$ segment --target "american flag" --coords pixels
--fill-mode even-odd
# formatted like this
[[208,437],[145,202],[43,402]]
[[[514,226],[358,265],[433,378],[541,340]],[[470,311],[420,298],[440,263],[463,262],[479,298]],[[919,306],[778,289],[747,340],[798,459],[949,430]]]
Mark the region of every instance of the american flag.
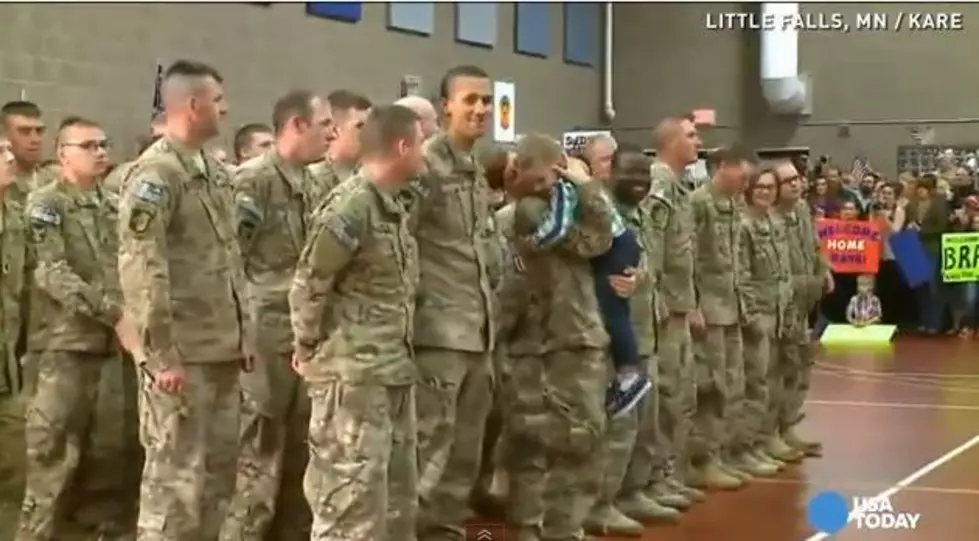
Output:
[[850,175],[855,181],[860,182],[867,173],[872,171],[869,162],[865,157],[858,156],[854,158],[850,172]]
[[154,89],[151,115],[151,119],[153,119],[163,111],[162,94],[162,87],[164,71],[162,64],[157,64],[154,85]]

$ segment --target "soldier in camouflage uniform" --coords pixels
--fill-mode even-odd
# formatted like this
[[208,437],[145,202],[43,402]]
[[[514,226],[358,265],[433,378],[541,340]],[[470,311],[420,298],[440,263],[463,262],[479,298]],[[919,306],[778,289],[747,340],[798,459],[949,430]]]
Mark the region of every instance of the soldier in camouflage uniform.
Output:
[[657,242],[663,245],[661,275],[657,289],[658,311],[662,314],[659,318],[658,392],[659,396],[659,422],[663,444],[660,460],[655,469],[651,491],[661,504],[682,507],[703,499],[703,493],[682,482],[688,456],[687,443],[696,406],[696,398],[689,315],[696,307],[693,285],[692,233],[693,225],[686,190],[679,180],[686,166],[696,161],[700,140],[691,118],[667,118],[657,126],[654,135],[658,158],[651,168],[651,195],[647,200],[657,233]]
[[473,145],[483,136],[492,105],[492,84],[486,72],[472,65],[449,69],[441,84],[447,120],[445,130],[425,142],[428,171],[414,185],[418,203],[413,208],[421,271],[414,339],[420,382],[418,390],[419,484],[420,512],[418,533],[421,540],[464,539],[463,522],[470,516],[470,495],[478,479],[486,421],[493,405],[493,349],[495,341],[494,295],[489,272],[498,253],[498,239],[491,225],[490,192],[480,163],[474,158]]
[[14,169],[14,158],[10,145],[0,125],[0,440],[3,444],[0,448],[0,538],[12,539],[17,523],[16,517],[23,496],[24,466],[24,406],[27,396],[22,394],[23,380],[21,357],[26,347],[26,332],[28,313],[27,279],[28,257],[28,230],[24,218],[24,206],[27,195],[26,187],[17,182]]
[[[657,441],[658,394],[653,392],[646,395],[638,407],[626,417],[609,420],[606,442],[608,462],[605,466],[605,477],[599,499],[585,524],[587,531],[595,534],[642,535],[645,523],[679,519],[680,512],[662,505],[645,494],[651,477]],[[655,289],[656,278],[651,271],[652,258],[660,252],[654,248],[655,233],[647,207],[640,205],[650,190],[649,161],[638,147],[633,148],[623,145],[613,153],[609,184],[628,227],[632,228],[643,250],[639,268],[636,288],[630,300],[630,317],[638,343],[640,356],[644,359],[651,381],[655,383],[657,377],[656,348]]]
[[331,191],[354,174],[359,160],[360,152],[358,134],[373,103],[365,97],[346,90],[338,90],[330,93],[327,98],[332,127],[329,137],[329,147],[323,159],[309,166],[312,185],[310,191],[314,207],[322,202]]
[[745,449],[738,439],[744,398],[744,373],[740,319],[740,305],[737,289],[737,255],[741,230],[742,191],[748,174],[756,159],[753,152],[739,147],[717,149],[712,157],[716,167],[713,177],[693,191],[689,199],[694,222],[694,281],[698,302],[695,318],[701,320],[700,331],[695,338],[695,350],[698,393],[691,452],[691,483],[702,488],[732,489],[740,486],[751,476],[743,471],[740,458]]
[[[318,209],[289,294],[295,353],[293,363],[307,382],[312,403],[309,431],[310,458],[303,489],[313,514],[311,539],[343,539],[353,541],[413,541],[417,506],[416,424],[414,391],[417,378],[411,347],[418,272],[418,250],[408,225],[409,212],[397,195],[408,181],[423,170],[422,136],[417,114],[398,105],[375,108],[363,126],[364,162],[351,189],[331,194],[325,204]],[[328,310],[332,313],[332,329],[324,329],[323,319]]]
[[230,181],[223,167],[203,149],[207,140],[217,135],[219,119],[227,112],[219,73],[204,64],[181,60],[170,66],[165,75],[163,95],[166,107],[167,135],[143,153],[119,201],[119,268],[126,313],[133,316],[141,340],[136,352],[140,368],[140,438],[146,453],[140,496],[138,540],[216,539],[234,488],[239,442],[240,370],[250,369],[253,347],[246,311],[245,284],[235,237]]
[[824,291],[831,292],[833,288],[832,274],[821,254],[812,213],[806,201],[800,198],[799,173],[790,162],[782,162],[775,167],[780,183],[779,199],[776,207],[778,223],[785,228],[791,269],[792,299],[786,317],[786,333],[780,344],[778,368],[783,374],[784,395],[771,397],[772,405],[778,412],[779,433],[768,442],[771,455],[784,460],[798,459],[799,455],[821,456],[821,443],[803,440],[795,432],[795,428],[804,416],[803,407],[809,387],[815,349],[808,327],[808,316],[818,303]]
[[42,166],[42,152],[45,127],[40,108],[31,101],[12,101],[4,104],[0,109],[0,120],[14,156],[14,174],[17,183],[25,193],[44,185],[53,180],[56,176],[51,174],[50,168]]
[[222,539],[229,541],[260,541],[266,538],[285,541],[308,538],[310,517],[301,486],[307,455],[306,434],[308,430],[309,409],[308,396],[297,375],[290,367],[293,340],[288,307],[288,295],[299,256],[305,244],[308,221],[312,212],[309,174],[305,166],[324,154],[330,114],[324,102],[307,91],[293,91],[282,97],[274,106],[276,148],[247,162],[237,169],[234,179],[237,237],[242,255],[250,302],[250,315],[257,332],[256,370],[242,375],[242,443],[238,466],[237,489],[222,531]]
[[786,465],[767,453],[765,447],[772,436],[777,433],[774,410],[770,408],[769,395],[780,396],[781,378],[777,377],[778,346],[786,328],[785,318],[791,294],[789,278],[788,247],[784,231],[774,218],[774,205],[778,189],[778,180],[774,169],[766,168],[757,172],[749,182],[745,192],[747,206],[742,215],[742,232],[738,254],[739,292],[742,306],[741,319],[744,348],[745,396],[744,419],[740,436],[747,450],[741,465],[754,476],[772,476]]
[[[85,475],[91,472],[89,448],[104,365],[121,362],[114,338],[131,348],[136,340],[131,321],[123,317],[116,264],[116,219],[115,198],[96,185],[108,165],[107,142],[104,131],[91,121],[73,117],[64,121],[58,135],[62,180],[38,188],[29,196],[26,213],[36,265],[34,269],[28,347],[38,367],[37,385],[26,415],[27,482],[17,540],[25,541],[57,539],[66,534],[56,530],[56,522],[73,510],[66,507]],[[119,535],[125,529],[119,516],[99,526]],[[130,495],[117,493],[100,495],[114,500]],[[114,462],[118,465],[126,460],[119,455]],[[115,501],[111,509],[124,510]]]

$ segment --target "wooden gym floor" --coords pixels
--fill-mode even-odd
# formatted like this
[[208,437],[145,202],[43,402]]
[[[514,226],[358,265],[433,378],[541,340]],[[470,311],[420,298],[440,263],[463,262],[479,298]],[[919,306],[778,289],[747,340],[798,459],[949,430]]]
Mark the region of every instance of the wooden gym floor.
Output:
[[[933,339],[900,338],[890,349],[867,352],[823,352],[814,372],[806,419],[800,429],[801,435],[818,439],[824,443],[824,458],[811,459],[773,479],[759,480],[735,493],[714,494],[686,514],[678,525],[649,527],[642,541],[687,541],[693,539],[728,541],[963,541],[979,538],[979,361],[979,342],[949,337]],[[887,493],[896,512],[921,513],[915,530],[858,530],[854,521],[834,537],[814,532],[806,521],[806,504],[811,496],[825,490],[837,491],[846,496],[873,497]]]

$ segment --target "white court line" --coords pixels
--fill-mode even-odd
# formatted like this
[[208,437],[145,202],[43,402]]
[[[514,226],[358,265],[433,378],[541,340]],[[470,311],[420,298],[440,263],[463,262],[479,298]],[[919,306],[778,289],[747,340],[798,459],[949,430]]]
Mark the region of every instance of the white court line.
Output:
[[846,365],[821,361],[817,361],[814,366],[824,367],[828,367],[842,371],[850,372],[855,374],[892,376],[934,379],[974,379],[979,378],[979,374],[971,373],[951,373],[929,372],[895,372],[854,368]]
[[911,381],[895,378],[882,377],[879,375],[872,376],[868,375],[850,374],[842,371],[828,370],[814,370],[812,374],[817,375],[856,381],[898,385],[920,389],[939,390],[959,394],[979,394],[979,387],[966,387],[950,386],[945,384],[940,381],[927,381],[923,380]]
[[[878,494],[868,501],[865,501],[849,513],[848,523],[860,516],[868,509],[881,501],[889,498],[922,478],[928,474],[979,444],[979,433],[967,441],[917,470],[888,489]],[[821,541],[831,536],[825,533],[818,533],[809,537],[804,541]]]
[[825,406],[864,407],[891,408],[920,409],[948,410],[957,411],[979,411],[979,405],[945,404],[912,403],[896,402],[851,401],[841,400],[811,400],[806,400],[806,404]]
[[[932,493],[948,495],[973,496],[979,496],[979,489],[953,488],[948,488],[914,485],[903,488],[904,492],[919,493]],[[805,479],[781,478],[754,478],[751,483],[760,484],[787,485],[805,485],[812,488],[812,481]],[[858,485],[845,485],[834,490],[839,490],[844,489],[851,492],[868,492],[881,484],[872,484],[863,483]]]

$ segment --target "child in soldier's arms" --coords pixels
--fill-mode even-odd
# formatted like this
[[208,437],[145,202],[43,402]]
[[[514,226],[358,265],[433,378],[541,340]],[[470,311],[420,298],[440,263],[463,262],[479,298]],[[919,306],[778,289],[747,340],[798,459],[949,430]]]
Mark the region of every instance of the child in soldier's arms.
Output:
[[639,357],[637,341],[630,319],[629,299],[620,297],[613,289],[609,278],[634,273],[638,267],[641,255],[641,247],[634,233],[628,228],[608,193],[602,190],[602,207],[598,213],[602,220],[588,220],[588,212],[582,212],[585,203],[580,196],[580,184],[557,173],[568,160],[558,143],[547,136],[529,133],[518,143],[515,160],[517,170],[539,169],[542,174],[528,194],[516,200],[514,229],[517,237],[533,249],[546,250],[559,248],[568,237],[593,235],[597,228],[608,228],[611,223],[612,245],[606,252],[590,260],[595,278],[595,292],[604,325],[610,339],[610,349],[616,375],[608,390],[606,402],[611,417],[619,417],[632,410],[651,388],[651,382]]
[[857,292],[849,301],[846,312],[847,321],[852,325],[862,327],[879,323],[882,317],[882,312],[880,299],[874,294],[874,276],[869,274],[858,275],[857,282]]

